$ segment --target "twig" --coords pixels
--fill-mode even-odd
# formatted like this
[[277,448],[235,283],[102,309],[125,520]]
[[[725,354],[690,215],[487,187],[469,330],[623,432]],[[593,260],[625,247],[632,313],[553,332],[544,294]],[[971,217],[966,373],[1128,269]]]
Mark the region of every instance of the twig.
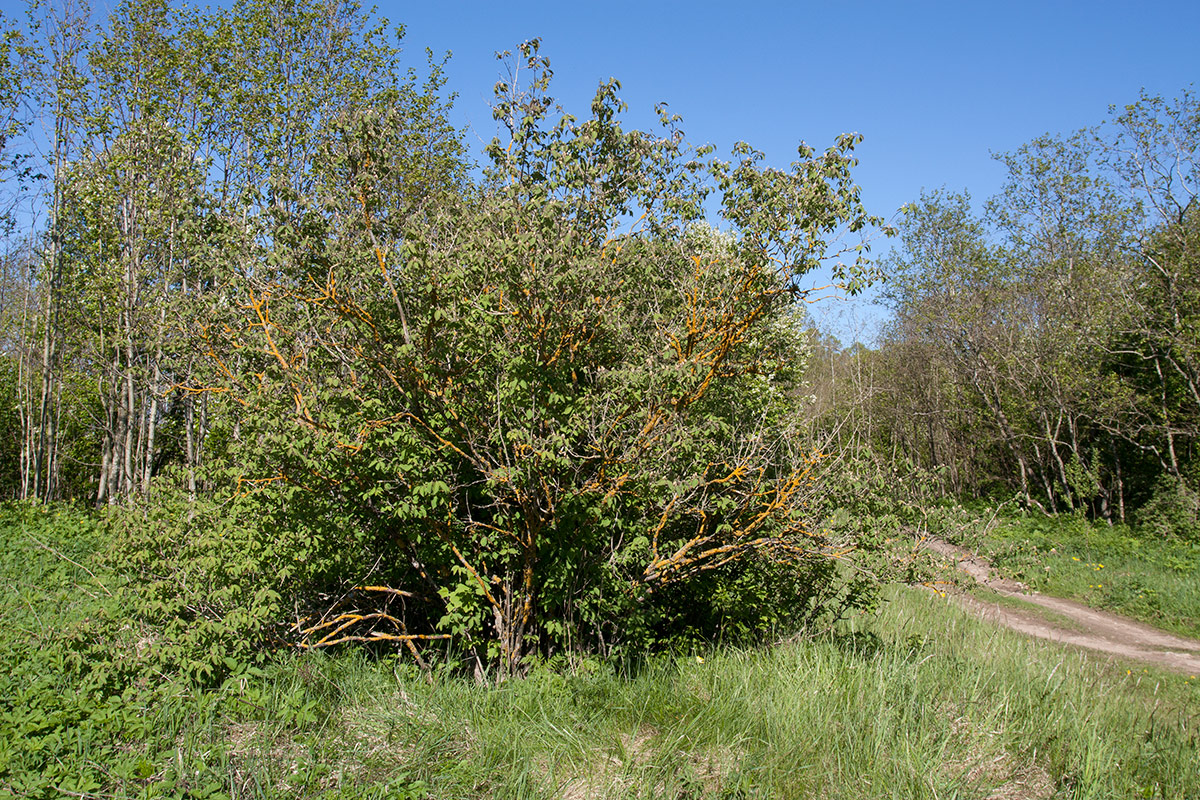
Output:
[[39,540],[27,531],[26,534],[34,543],[75,566],[87,573],[106,594],[111,597],[113,596],[111,592],[97,577],[91,570]]

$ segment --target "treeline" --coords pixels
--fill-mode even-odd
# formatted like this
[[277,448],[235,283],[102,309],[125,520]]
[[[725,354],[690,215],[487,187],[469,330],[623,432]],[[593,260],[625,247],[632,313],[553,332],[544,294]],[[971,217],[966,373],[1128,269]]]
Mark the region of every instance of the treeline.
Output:
[[1001,158],[1009,173],[1004,187],[977,215],[968,196],[943,190],[926,194],[902,211],[899,245],[882,265],[888,277],[883,295],[892,314],[877,349],[850,358],[861,379],[856,393],[843,386],[843,401],[857,406],[860,431],[882,457],[931,472],[946,493],[1000,499],[1017,497],[1022,505],[1048,513],[1079,512],[1112,521],[1126,521],[1142,508],[1141,521],[1166,529],[1183,525],[1189,535],[1197,534],[1200,410],[1200,168],[1200,102],[1188,91],[1173,101],[1148,96],[1115,111],[1103,125],[1065,137],[1044,136]]
[[[0,60],[5,114],[4,158],[7,195],[2,314],[6,405],[3,493],[9,496],[108,503],[148,492],[153,477],[172,465],[183,469],[193,493],[209,433],[213,357],[200,343],[236,316],[233,285],[284,267],[279,254],[296,235],[295,221],[340,178],[327,156],[332,142],[369,124],[404,142],[412,185],[452,191],[466,170],[459,136],[445,120],[439,66],[432,63],[423,79],[400,63],[400,38],[345,4],[248,2],[216,13],[149,0],[119,5],[103,26],[94,27],[86,6],[33,4],[27,25],[9,28]],[[218,363],[236,372],[246,361],[235,355]]]

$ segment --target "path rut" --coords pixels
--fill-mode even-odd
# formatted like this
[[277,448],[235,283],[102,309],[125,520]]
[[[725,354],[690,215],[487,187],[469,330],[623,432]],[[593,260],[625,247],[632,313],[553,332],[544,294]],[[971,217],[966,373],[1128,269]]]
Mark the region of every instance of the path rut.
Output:
[[1138,660],[1193,675],[1200,675],[1200,640],[1175,635],[1122,616],[1090,608],[1080,603],[1039,593],[1016,581],[996,576],[987,562],[963,548],[933,537],[926,537],[921,542],[922,547],[956,564],[958,568],[998,595],[1014,598],[1045,609],[1067,620],[1069,624],[1058,624],[1033,610],[1024,611],[958,592],[954,596],[959,602],[980,616],[1021,633],[1120,657]]

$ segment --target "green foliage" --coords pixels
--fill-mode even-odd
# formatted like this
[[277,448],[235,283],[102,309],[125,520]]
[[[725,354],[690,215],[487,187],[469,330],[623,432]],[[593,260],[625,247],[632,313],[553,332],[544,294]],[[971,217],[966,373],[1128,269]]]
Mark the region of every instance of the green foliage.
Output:
[[[530,42],[519,55],[528,84],[499,84],[496,114],[511,137],[488,148],[493,163],[476,195],[441,191],[434,180],[420,197],[401,190],[415,164],[394,127],[411,125],[411,117],[369,114],[342,119],[312,188],[281,223],[269,259],[280,268],[237,283],[242,319],[233,321],[219,349],[249,360],[239,375],[227,374],[229,473],[259,501],[274,530],[323,530],[315,576],[297,632],[311,645],[452,635],[480,661],[516,670],[527,653],[585,648],[642,647],[699,625],[703,635],[746,633],[779,624],[788,613],[770,598],[798,588],[797,604],[818,614],[838,572],[821,563],[842,543],[811,526],[817,456],[805,445],[797,402],[805,353],[795,280],[829,257],[837,237],[870,224],[850,177],[856,137],[842,137],[823,155],[803,146],[789,171],[763,167],[761,154],[739,144],[732,165],[686,145],[675,119],[664,116],[661,135],[622,129],[616,83],[600,86],[589,118],[548,120],[549,64]],[[718,196],[728,233],[701,224],[705,197]],[[862,259],[840,270],[845,282],[866,280]],[[429,151],[449,157],[436,141]]]
[[[441,668],[423,674],[407,657],[371,658],[356,650],[337,654],[282,652],[258,666],[236,666],[222,681],[145,647],[146,592],[127,594],[127,581],[105,567],[110,548],[135,543],[121,518],[102,522],[69,509],[8,506],[0,518],[0,650],[7,668],[0,676],[0,792],[45,799],[69,792],[110,797],[298,798],[550,797],[576,791],[590,796],[795,797],[926,797],[993,793],[1018,784],[1102,796],[1189,796],[1195,793],[1196,721],[1190,711],[1200,697],[1195,679],[1110,666],[981,624],[933,596],[890,592],[881,613],[822,636],[764,648],[705,647],[627,665],[562,654],[532,664],[527,678],[483,684]],[[164,553],[137,562],[176,564]],[[201,538],[208,521],[187,529]],[[180,582],[204,578],[193,568]],[[179,680],[188,669],[200,682]]]
[[0,616],[5,622],[0,644],[6,668],[0,682],[0,786],[20,797],[60,797],[62,792],[95,792],[115,779],[135,787],[138,775],[146,776],[147,741],[162,717],[151,710],[155,700],[173,693],[145,656],[139,636],[147,631],[127,615],[114,590],[120,580],[100,568],[92,557],[104,540],[94,519],[59,508],[6,506],[0,514],[0,574],[3,580]]
[[286,613],[281,594],[294,584],[296,569],[288,564],[289,557],[304,557],[304,548],[287,536],[266,535],[259,522],[240,513],[237,504],[190,500],[168,491],[160,492],[153,503],[109,509],[102,522],[106,545],[98,557],[108,571],[123,578],[117,597],[129,619],[125,621],[140,631],[138,651],[146,661],[143,669],[161,671],[200,685],[213,685],[244,664],[260,663],[266,657],[266,648],[278,642],[280,624]]
[[[150,519],[145,531],[176,534],[171,542],[154,539],[163,552],[146,552],[148,536],[131,532],[127,512],[103,520],[62,507],[6,506],[0,512],[0,653],[7,668],[0,675],[0,795],[35,798],[64,796],[224,798],[241,796],[259,786],[259,797],[336,796],[403,798],[426,796],[421,782],[381,772],[340,780],[341,793],[326,794],[331,771],[315,761],[295,764],[274,788],[250,773],[232,737],[239,729],[262,725],[317,739],[328,716],[328,680],[312,662],[287,662],[281,670],[265,662],[266,651],[249,649],[260,629],[237,614],[257,613],[261,622],[278,618],[279,609],[260,610],[248,599],[231,596],[231,589],[254,578],[244,569],[231,573],[228,564],[247,563],[222,550],[249,544],[230,524],[207,533],[211,521],[172,525],[163,519]],[[128,570],[114,554],[120,548],[130,548]],[[173,583],[155,570],[176,569]],[[208,540],[188,546],[184,534]]]
[[1158,481],[1150,498],[1137,512],[1136,521],[1139,528],[1150,535],[1159,538],[1178,538],[1200,544],[1200,494],[1183,479],[1164,474]]
[[[858,136],[842,135],[823,154],[803,145],[784,170],[743,142],[725,160],[689,143],[665,110],[658,132],[625,129],[617,82],[600,85],[587,115],[552,117],[551,70],[536,41],[523,44],[497,88],[496,119],[507,134],[486,147],[489,166],[474,180],[437,60],[422,75],[401,65],[399,33],[351,2],[242,0],[217,10],[126,0],[92,36],[81,14],[45,20],[46,54],[0,25],[0,172],[26,181],[29,165],[5,148],[26,129],[21,107],[34,98],[52,116],[49,231],[4,264],[0,439],[23,445],[0,450],[0,492],[109,503],[104,515],[24,505],[0,509],[0,792],[21,796],[360,797],[589,793],[594,770],[653,796],[837,795],[882,785],[881,796],[984,792],[977,775],[944,766],[967,717],[980,725],[959,754],[1040,760],[1058,788],[1088,794],[1196,791],[1174,767],[1195,754],[1194,722],[1104,711],[1054,716],[1087,685],[1012,645],[1002,673],[969,657],[981,634],[961,631],[947,644],[904,622],[759,654],[709,650],[713,641],[749,643],[874,607],[879,578],[925,579],[925,565],[903,552],[907,528],[957,530],[971,512],[929,500],[944,490],[1017,493],[1025,505],[1081,511],[1045,531],[1028,521],[981,531],[1002,567],[1033,583],[1193,630],[1200,505],[1188,483],[1151,478],[1190,473],[1197,434],[1197,214],[1190,188],[1154,175],[1195,175],[1195,101],[1146,98],[1115,116],[1116,140],[1042,138],[1004,159],[1012,180],[987,220],[1005,232],[1001,247],[962,196],[935,194],[906,209],[892,297],[900,314],[883,353],[829,351],[829,363],[887,376],[883,393],[853,399],[852,426],[808,410],[812,354],[798,281],[825,262],[851,293],[876,276],[852,236],[874,225],[852,180]],[[1142,497],[1141,536],[1087,526],[1082,514],[1116,515]],[[368,643],[371,656],[302,652],[349,642]],[[529,680],[467,685],[463,664],[481,678],[529,671]],[[1087,172],[1103,160],[1137,203]],[[44,97],[31,97],[25,62],[39,64]]]
[[1122,523],[1133,509],[1158,494],[1154,508],[1183,513],[1184,497],[1156,485],[1162,475],[1189,475],[1200,428],[1200,360],[1196,345],[1200,307],[1196,178],[1200,129],[1195,93],[1186,90],[1172,101],[1143,94],[1134,104],[1112,110],[1107,124],[1063,136],[1042,136],[999,158],[1009,173],[1002,192],[987,202],[984,216],[975,214],[968,195],[935,191],[906,206],[899,226],[902,242],[882,264],[892,280],[883,294],[894,312],[879,351],[853,359],[852,371],[874,375],[871,396],[858,403],[878,452],[895,452],[927,468],[946,470],[946,490],[958,496],[1018,496],[1024,506],[1048,513],[1074,512]]

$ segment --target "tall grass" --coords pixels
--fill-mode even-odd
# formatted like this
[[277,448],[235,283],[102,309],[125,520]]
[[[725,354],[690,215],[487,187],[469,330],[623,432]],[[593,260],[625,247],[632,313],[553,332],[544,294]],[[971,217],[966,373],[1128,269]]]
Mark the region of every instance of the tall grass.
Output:
[[[158,646],[126,626],[120,590],[110,595],[84,565],[93,528],[72,516],[23,512],[19,523],[4,528],[0,561],[0,651],[7,667],[0,681],[0,797],[375,798],[878,798],[1200,797],[1200,680],[1116,663],[1024,638],[971,618],[943,598],[896,587],[878,614],[858,617],[830,634],[743,649],[721,648],[618,666],[585,659],[536,667],[526,679],[482,686],[450,669],[425,676],[404,656],[372,658],[359,651],[278,656],[266,668],[235,664],[223,684],[203,688],[176,677],[122,667],[140,648]],[[93,620],[118,614],[97,628]]]
[[[654,659],[625,672],[585,661],[566,671],[537,670],[528,678],[489,687],[443,675],[429,683],[407,666],[386,667],[354,657],[297,659],[271,673],[265,715],[229,721],[208,746],[225,745],[230,756],[226,792],[233,796],[373,788],[381,796],[455,798],[646,797],[903,798],[992,797],[1200,797],[1199,691],[1197,679],[1113,664],[1017,636],[969,618],[942,599],[898,590],[875,619],[861,619],[832,636],[749,650],[722,649],[694,656]],[[308,722],[281,721],[275,710],[311,701],[320,714]]]

